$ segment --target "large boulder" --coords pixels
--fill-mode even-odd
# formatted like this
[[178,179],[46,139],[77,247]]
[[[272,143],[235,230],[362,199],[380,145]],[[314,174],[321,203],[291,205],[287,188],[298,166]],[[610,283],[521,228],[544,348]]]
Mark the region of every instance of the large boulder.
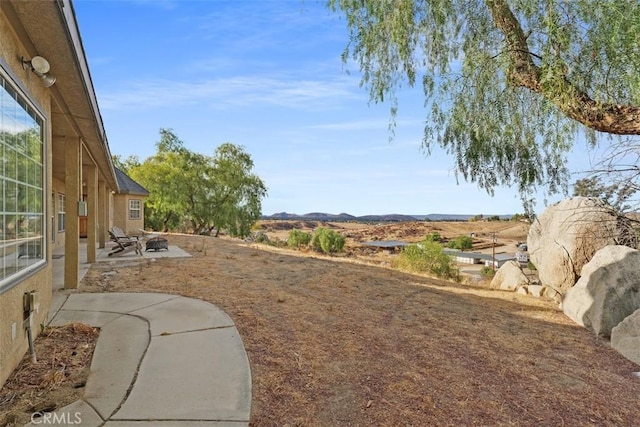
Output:
[[574,197],[557,203],[549,207],[535,220],[530,228],[527,242],[531,261],[537,268],[541,283],[563,294],[574,285],[580,276],[581,269],[592,257],[597,250],[609,245],[624,245],[637,247],[637,240],[630,221],[618,215],[613,209],[596,198]]
[[490,288],[503,290],[514,291],[518,288],[527,286],[529,284],[529,280],[522,270],[518,262],[513,260],[505,263],[497,270],[490,284]]
[[617,351],[628,359],[640,365],[640,310],[636,310],[634,313],[626,318],[620,323],[612,329],[611,336],[611,346]]
[[640,251],[624,246],[608,246],[598,251],[582,270],[580,278],[574,287],[570,288],[564,296],[562,303],[563,312],[574,321],[602,336],[609,337],[613,328],[634,312],[640,308]]

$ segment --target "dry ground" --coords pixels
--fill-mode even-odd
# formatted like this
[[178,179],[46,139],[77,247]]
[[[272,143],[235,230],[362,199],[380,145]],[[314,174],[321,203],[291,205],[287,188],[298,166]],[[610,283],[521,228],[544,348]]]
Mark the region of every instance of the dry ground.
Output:
[[89,372],[89,368],[99,330],[76,322],[62,327],[46,328],[39,336],[34,345],[37,360],[35,364],[30,362],[29,355],[25,355],[21,363],[8,379],[0,391],[0,426],[22,426],[29,422],[32,415],[53,411],[80,399]]
[[632,373],[640,368],[613,351],[606,341],[573,324],[553,304],[513,294],[453,284],[363,263],[353,258],[328,258],[219,238],[169,235],[170,243],[189,251],[194,258],[146,260],[135,266],[95,263],[82,283],[81,292],[169,292],[210,301],[225,310],[237,325],[250,359],[253,381],[252,425],[257,426],[436,426],[485,425],[547,426],[638,426],[640,382]]

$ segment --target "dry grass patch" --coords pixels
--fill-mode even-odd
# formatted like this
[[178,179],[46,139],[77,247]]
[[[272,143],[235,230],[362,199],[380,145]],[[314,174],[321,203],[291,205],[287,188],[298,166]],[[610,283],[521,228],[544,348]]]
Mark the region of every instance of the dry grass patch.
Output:
[[192,259],[159,259],[155,262],[143,261],[139,267],[118,267],[117,261],[110,265],[95,264],[83,281],[82,292],[167,292],[206,300],[219,306],[230,315],[238,327],[250,359],[253,378],[252,426],[420,425],[633,425],[640,417],[636,399],[640,392],[640,381],[631,374],[640,368],[611,350],[607,342],[574,325],[553,304],[504,292],[467,287],[373,266],[280,250],[264,250],[259,246],[223,239],[170,235],[169,240],[194,255]]
[[97,328],[78,323],[74,323],[61,327],[48,327],[39,335],[34,344],[37,359],[37,363],[31,363],[27,353],[18,367],[8,379],[0,391],[0,426],[22,426],[30,421],[32,414],[55,411],[81,398],[89,372],[89,367],[99,332]]

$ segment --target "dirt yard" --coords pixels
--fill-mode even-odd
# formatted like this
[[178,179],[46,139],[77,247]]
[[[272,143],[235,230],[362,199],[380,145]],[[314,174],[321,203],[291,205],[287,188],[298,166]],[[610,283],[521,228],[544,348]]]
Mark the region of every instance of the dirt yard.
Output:
[[[573,324],[551,303],[513,294],[445,282],[368,264],[355,257],[326,257],[222,238],[169,235],[170,244],[177,245],[192,254],[194,258],[146,260],[135,265],[119,265],[118,261],[94,264],[82,283],[81,292],[167,292],[206,300],[224,309],[238,326],[250,360],[253,380],[252,426],[459,426],[463,425],[556,426],[636,426],[640,417],[637,398],[640,394],[640,379],[632,374],[640,368],[609,348],[608,342]],[[503,239],[517,241],[522,235],[505,229]],[[454,236],[475,231],[457,228]],[[354,234],[366,231],[353,229]]]

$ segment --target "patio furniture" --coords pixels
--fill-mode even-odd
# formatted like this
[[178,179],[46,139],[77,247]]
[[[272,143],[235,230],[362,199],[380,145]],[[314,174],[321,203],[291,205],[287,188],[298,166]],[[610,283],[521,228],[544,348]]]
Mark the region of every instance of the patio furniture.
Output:
[[139,229],[143,237],[147,239],[145,246],[145,252],[151,250],[158,251],[162,249],[169,250],[168,244],[168,240],[164,237],[161,236],[159,232],[150,232],[143,229]]
[[146,243],[146,247],[145,251],[153,250],[156,251],[163,249],[169,250],[168,245],[168,240],[165,238],[161,237],[157,236],[159,237],[153,237],[147,240]]
[[142,255],[142,246],[138,238],[134,238],[127,236],[125,232],[118,227],[114,226],[109,232],[111,240],[115,245],[111,252],[107,255],[110,257],[114,255],[120,256],[130,252],[135,251],[137,255]]

